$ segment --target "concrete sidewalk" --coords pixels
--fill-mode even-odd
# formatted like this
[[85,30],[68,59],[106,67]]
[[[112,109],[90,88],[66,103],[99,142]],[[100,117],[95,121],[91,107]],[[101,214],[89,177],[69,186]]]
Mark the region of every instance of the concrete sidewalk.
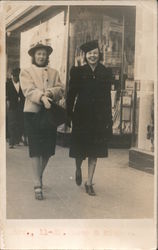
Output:
[[113,149],[109,150],[109,158],[105,159],[99,159],[98,161],[94,179],[96,195],[95,197],[88,196],[85,192],[84,185],[87,175],[87,159],[83,164],[83,184],[79,188],[75,183],[75,170],[74,159],[68,157],[68,149],[57,146],[55,156],[51,158],[44,174],[44,193],[45,199],[42,201],[35,200],[33,191],[31,162],[28,156],[28,147],[20,146],[15,149],[9,149],[7,144],[7,218],[10,219],[96,219],[107,218],[118,219],[125,218],[129,219],[140,218],[151,218],[153,214],[154,180],[154,176],[150,174],[128,167],[128,150],[122,149]]

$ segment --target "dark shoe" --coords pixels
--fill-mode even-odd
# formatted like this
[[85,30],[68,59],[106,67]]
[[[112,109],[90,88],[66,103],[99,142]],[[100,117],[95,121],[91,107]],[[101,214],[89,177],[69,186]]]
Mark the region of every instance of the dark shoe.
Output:
[[40,186],[36,186],[35,188],[34,186],[35,195],[35,199],[39,200],[43,200],[43,196],[42,189]]
[[85,184],[85,188],[86,192],[87,193],[92,196],[95,196],[96,194],[93,188],[93,184],[89,185],[88,186],[86,182]]
[[76,183],[79,187],[82,183],[82,173],[81,168],[77,168],[76,171]]
[[9,145],[10,150],[11,149],[14,149],[14,145]]

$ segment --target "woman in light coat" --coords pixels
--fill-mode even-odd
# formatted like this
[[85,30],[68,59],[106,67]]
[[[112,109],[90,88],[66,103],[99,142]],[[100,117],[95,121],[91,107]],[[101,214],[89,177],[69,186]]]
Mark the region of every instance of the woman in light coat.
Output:
[[21,70],[20,78],[21,86],[23,92],[25,97],[24,114],[26,132],[28,136],[29,150],[29,154],[31,158],[34,176],[34,184],[35,198],[39,200],[43,200],[42,183],[42,179],[44,170],[47,164],[50,157],[55,154],[56,139],[56,135],[57,131],[56,127],[49,129],[41,129],[38,122],[37,118],[37,114],[41,109],[43,105],[46,109],[50,109],[52,100],[58,102],[63,96],[64,92],[64,88],[62,83],[61,83],[58,71],[48,66],[49,56],[53,50],[51,46],[45,45],[41,43],[37,43],[29,49],[28,53],[32,58],[32,64],[30,68]]

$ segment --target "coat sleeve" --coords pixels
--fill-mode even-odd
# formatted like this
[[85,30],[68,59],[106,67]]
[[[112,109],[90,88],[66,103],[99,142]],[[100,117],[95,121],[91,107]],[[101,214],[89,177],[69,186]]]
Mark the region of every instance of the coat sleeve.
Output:
[[78,93],[79,87],[79,82],[78,71],[77,67],[75,67],[73,66],[70,71],[70,79],[68,89],[66,102],[67,110],[67,116],[71,118],[72,120],[73,110],[75,99]]
[[50,91],[54,100],[57,101],[59,101],[64,95],[65,89],[64,85],[61,81],[60,78],[59,73],[60,72],[56,71],[55,80],[54,86],[51,88],[47,88],[47,91]]
[[112,109],[111,94],[111,85],[113,81],[112,73],[112,69],[110,68],[108,68],[107,71],[107,103],[108,103],[107,107],[108,111],[107,110],[108,118],[108,126],[112,127],[113,123],[112,113]]
[[42,95],[44,94],[43,91],[36,87],[32,78],[28,70],[24,69],[22,71],[21,69],[20,78],[20,82],[22,91],[25,97],[29,99],[31,101],[37,104],[41,104],[40,100]]

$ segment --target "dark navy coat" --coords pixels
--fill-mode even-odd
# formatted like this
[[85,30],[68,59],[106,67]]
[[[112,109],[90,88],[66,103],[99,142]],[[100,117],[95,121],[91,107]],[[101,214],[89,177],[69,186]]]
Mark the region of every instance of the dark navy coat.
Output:
[[70,73],[70,77],[69,88],[67,96],[67,110],[68,116],[72,121],[72,129],[70,151],[70,157],[83,157],[81,158],[90,157],[107,157],[108,155],[107,141],[112,133],[112,122],[111,99],[111,91],[112,72],[110,68],[106,68],[101,64],[99,63],[93,72],[90,66],[87,64],[83,66],[76,67],[72,67]]

